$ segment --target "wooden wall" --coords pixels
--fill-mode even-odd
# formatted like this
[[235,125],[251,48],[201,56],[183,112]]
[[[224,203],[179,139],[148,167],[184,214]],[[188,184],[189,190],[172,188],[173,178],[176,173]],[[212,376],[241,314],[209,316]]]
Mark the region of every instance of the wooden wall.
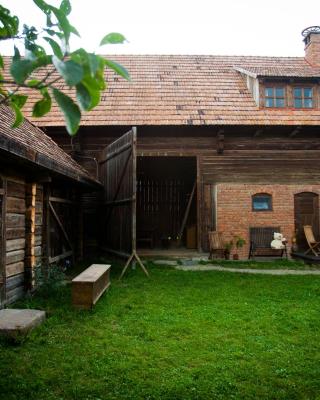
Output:
[[22,178],[4,176],[4,213],[5,217],[3,218],[5,247],[3,262],[5,266],[4,270],[5,278],[5,290],[6,294],[5,303],[10,303],[21,297],[27,288],[27,282],[32,275],[31,269],[41,262],[42,248],[42,197],[43,193],[41,184],[33,184],[28,183]]
[[12,178],[6,178],[6,190],[5,194],[6,198],[5,216],[6,214],[5,223],[6,247],[5,259],[6,289],[6,303],[10,303],[23,295],[24,291],[24,261],[26,254],[25,250],[26,248],[26,184],[24,180]]
[[[248,127],[244,126],[234,127],[176,127],[165,126],[161,127],[137,127],[137,155],[142,157],[155,156],[193,156],[197,158],[199,186],[197,192],[198,204],[198,239],[204,249],[207,248],[207,233],[208,227],[214,225],[212,221],[214,214],[212,210],[214,199],[210,194],[217,183],[253,183],[268,184],[272,183],[285,184],[317,184],[320,180],[320,137],[317,127],[297,127],[293,126],[263,127]],[[86,127],[81,129],[76,139],[71,142],[66,133],[55,129],[48,132],[59,145],[74,156],[76,160],[95,175],[96,169],[94,158],[99,159],[103,148],[127,131],[129,127]]]
[[74,259],[82,256],[82,243],[81,205],[79,191],[72,182],[49,180],[46,184],[46,191],[49,187],[50,198],[44,194],[44,184],[28,179],[23,176],[22,172],[17,170],[16,174],[11,171],[9,176],[3,172],[0,176],[0,215],[1,235],[0,244],[1,248],[0,275],[0,307],[13,302],[20,298],[29,290],[34,288],[35,266],[42,264],[49,264],[52,257],[49,251],[48,240],[51,231],[47,216],[49,201],[55,210],[56,214],[61,221],[62,226],[56,228],[55,239],[61,242],[65,242],[65,236],[68,236],[73,251],[54,258],[54,262],[62,262],[67,256]]

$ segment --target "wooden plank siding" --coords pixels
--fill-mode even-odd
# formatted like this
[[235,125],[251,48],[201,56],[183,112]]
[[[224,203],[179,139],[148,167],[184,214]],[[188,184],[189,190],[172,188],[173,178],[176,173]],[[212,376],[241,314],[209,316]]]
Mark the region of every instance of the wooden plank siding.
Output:
[[[154,156],[173,157],[192,156],[197,158],[198,168],[198,180],[199,186],[197,194],[198,202],[198,240],[201,244],[202,249],[207,249],[207,230],[210,225],[209,220],[215,218],[215,213],[212,209],[214,201],[213,193],[215,184],[222,183],[244,183],[315,184],[320,182],[320,139],[317,129],[312,127],[303,127],[296,133],[296,127],[263,127],[257,126],[223,127],[223,131],[217,127],[199,127],[146,126],[137,128],[137,157],[150,157]],[[95,173],[94,163],[89,158],[100,158],[102,149],[126,132],[129,127],[83,127],[79,131],[77,153],[67,136],[57,129],[49,129],[49,134],[66,151],[75,155],[75,159],[82,165],[81,158],[77,159],[76,154],[80,154],[88,158],[83,165],[89,169],[91,173]]]
[[6,259],[5,263],[6,277],[6,282],[5,286],[6,290],[6,296],[5,303],[9,304],[13,302],[17,299],[24,293],[25,274],[25,269],[26,221],[26,183],[23,178],[11,177],[7,177],[6,180],[7,184],[6,197],[6,224],[5,228],[6,236]]

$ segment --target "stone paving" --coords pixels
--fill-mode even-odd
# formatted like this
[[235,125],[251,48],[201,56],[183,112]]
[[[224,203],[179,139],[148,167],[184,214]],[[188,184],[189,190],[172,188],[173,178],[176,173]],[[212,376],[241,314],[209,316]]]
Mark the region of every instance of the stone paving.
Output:
[[175,267],[175,269],[186,271],[219,271],[237,273],[256,274],[279,275],[320,275],[320,270],[301,270],[279,269],[263,269],[235,268],[231,268],[219,266],[211,265],[196,265],[188,266],[180,265]]
[[0,312],[0,335],[9,337],[14,338],[25,336],[34,328],[39,325],[44,321],[46,316],[45,311],[28,309],[2,309]]

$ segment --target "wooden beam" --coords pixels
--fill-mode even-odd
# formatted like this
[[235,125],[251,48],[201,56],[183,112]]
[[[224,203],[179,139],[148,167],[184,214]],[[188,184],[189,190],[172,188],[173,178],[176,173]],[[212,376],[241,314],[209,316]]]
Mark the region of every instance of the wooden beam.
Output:
[[0,230],[1,228],[0,235],[1,233],[0,242],[0,281],[1,279],[0,286],[0,308],[5,303],[6,299],[6,258],[7,260],[6,251],[6,219],[7,221],[6,214],[6,205],[7,179],[3,178],[3,194],[1,195],[0,212],[1,221]]
[[53,257],[49,257],[49,263],[52,263],[57,262],[68,257],[71,257],[73,255],[73,251],[71,249],[70,251],[64,252],[64,253]]
[[289,133],[289,137],[292,138],[296,137],[300,132],[302,128],[301,126],[296,126],[298,127],[294,127],[296,128],[294,129]]
[[264,129],[260,128],[258,129],[254,132],[253,137],[258,137],[262,135],[263,131],[263,130]]
[[26,288],[30,290],[34,287],[34,272],[33,270],[36,264],[35,247],[35,238],[36,216],[36,201],[37,183],[27,183],[26,188],[26,223],[25,246],[26,251],[25,258],[25,275]]
[[189,214],[193,198],[196,190],[197,184],[197,180],[195,180],[192,191],[189,198],[185,212],[181,226],[178,234],[179,240],[180,243],[181,241],[182,235],[185,228],[186,224]]
[[69,204],[76,204],[76,202],[74,201],[70,201],[72,200],[57,197],[49,196],[49,201],[54,202]]
[[224,150],[224,130],[219,130],[217,134],[217,154],[223,154]]
[[71,249],[73,249],[73,246],[71,241],[66,231],[65,230],[63,225],[51,202],[50,203],[50,199],[49,202],[49,206],[52,213],[62,232]]

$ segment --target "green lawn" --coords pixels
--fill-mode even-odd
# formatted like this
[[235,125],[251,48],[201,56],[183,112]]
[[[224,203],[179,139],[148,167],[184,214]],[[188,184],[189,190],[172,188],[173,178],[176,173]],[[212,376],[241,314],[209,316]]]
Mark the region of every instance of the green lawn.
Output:
[[122,283],[117,280],[118,270],[114,271],[112,285],[108,294],[103,296],[93,312],[77,311],[70,306],[70,287],[64,287],[60,292],[45,298],[40,296],[16,305],[42,308],[48,312],[47,322],[31,334],[24,344],[12,346],[2,341],[0,345],[0,398],[6,400],[81,399],[166,399],[170,400],[205,399],[320,399],[320,320],[319,315],[320,278],[313,276],[258,276],[216,272],[187,272],[148,266],[151,276],[149,280],[138,270],[129,272]]
[[305,270],[320,270],[320,264],[307,264],[302,261],[296,260],[288,260],[284,259],[274,260],[263,260],[259,259],[253,260],[238,260],[240,261],[227,260],[229,261],[217,259],[219,260],[201,261],[200,260],[200,264],[205,265],[217,265],[230,268],[261,269],[276,269]]

